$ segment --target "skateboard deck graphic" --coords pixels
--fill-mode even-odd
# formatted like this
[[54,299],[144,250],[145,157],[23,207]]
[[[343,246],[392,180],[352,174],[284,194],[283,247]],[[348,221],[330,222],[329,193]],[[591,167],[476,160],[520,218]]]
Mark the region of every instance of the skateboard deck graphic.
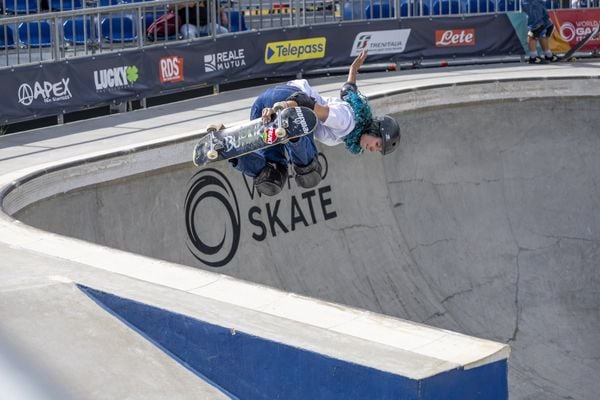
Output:
[[304,107],[292,107],[283,109],[273,106],[277,111],[273,121],[266,124],[259,118],[244,124],[228,128],[219,127],[215,125],[209,125],[206,133],[195,146],[193,154],[193,161],[196,166],[202,166],[212,162],[226,160],[254,152],[260,149],[284,143],[291,139],[312,133],[316,128],[318,120],[314,111]]
[[579,42],[576,44],[566,53],[560,58],[560,61],[570,61],[573,57],[573,55],[583,47],[593,38],[599,34],[600,30],[600,22],[592,31]]

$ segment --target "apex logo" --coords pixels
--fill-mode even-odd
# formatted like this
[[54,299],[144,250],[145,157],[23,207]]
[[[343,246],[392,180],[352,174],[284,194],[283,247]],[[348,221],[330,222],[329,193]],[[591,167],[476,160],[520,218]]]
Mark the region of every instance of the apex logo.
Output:
[[160,81],[161,83],[172,82],[178,82],[184,80],[184,75],[183,71],[184,61],[183,57],[175,56],[170,56],[161,58],[159,63]]
[[456,29],[454,30],[437,30],[435,33],[435,43],[436,47],[447,47],[470,46],[475,46],[475,29]]

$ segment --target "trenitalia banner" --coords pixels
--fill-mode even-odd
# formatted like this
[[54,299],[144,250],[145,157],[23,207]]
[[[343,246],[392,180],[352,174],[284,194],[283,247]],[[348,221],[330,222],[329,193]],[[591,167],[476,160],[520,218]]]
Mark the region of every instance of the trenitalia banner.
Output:
[[299,72],[330,67],[347,66],[362,49],[369,50],[369,62],[394,62],[471,57],[524,54],[515,21],[526,17],[519,13],[509,18],[506,14],[460,18],[379,20],[375,23],[362,21],[294,28],[220,36],[213,40],[201,40],[127,51],[116,54],[101,54],[91,57],[34,66],[16,67],[12,70],[0,71],[0,84],[5,94],[0,100],[3,124],[69,112],[104,104],[132,100],[168,93],[193,85],[205,84],[210,85],[259,77],[282,76],[294,76]]
[[[558,10],[549,12],[551,20],[556,28],[553,33],[550,42],[550,46],[553,52],[560,53],[566,52],[594,30],[594,28],[600,24],[600,9],[580,9],[578,10]],[[600,50],[600,38],[591,38],[591,40],[578,51],[584,52]]]

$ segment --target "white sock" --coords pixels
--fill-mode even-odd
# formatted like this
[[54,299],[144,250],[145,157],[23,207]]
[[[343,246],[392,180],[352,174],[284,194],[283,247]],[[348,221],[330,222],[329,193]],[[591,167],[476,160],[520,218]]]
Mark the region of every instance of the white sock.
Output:
[[545,56],[548,57],[552,57],[553,54],[551,50],[546,50],[545,52]]
[[538,56],[537,52],[530,52],[529,54],[530,58],[534,58]]

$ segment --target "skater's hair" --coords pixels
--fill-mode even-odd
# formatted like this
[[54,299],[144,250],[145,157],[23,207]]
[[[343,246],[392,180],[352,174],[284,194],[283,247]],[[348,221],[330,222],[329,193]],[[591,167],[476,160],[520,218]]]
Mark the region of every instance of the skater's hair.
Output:
[[[357,91],[347,91],[342,98],[344,101],[348,102],[354,112],[355,118],[355,128],[347,135],[343,139],[347,150],[354,154],[359,154],[363,151],[360,145],[360,137],[365,133],[370,133],[373,120],[371,108],[368,104],[366,97]],[[378,131],[372,133],[378,136]]]

